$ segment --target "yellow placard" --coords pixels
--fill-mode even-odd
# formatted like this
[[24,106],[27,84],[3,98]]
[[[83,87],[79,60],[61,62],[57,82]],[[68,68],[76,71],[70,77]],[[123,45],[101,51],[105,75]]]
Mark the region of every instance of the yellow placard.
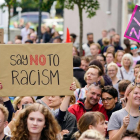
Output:
[[70,95],[74,94],[69,90],[69,88],[72,82],[73,73],[72,44],[70,43],[55,44],[51,43],[53,44],[39,44],[9,45],[0,45],[0,82],[2,83],[3,87],[3,88],[0,92],[0,96],[35,96],[56,95]]
[[0,29],[0,44],[3,44],[4,34],[4,30],[2,29]]

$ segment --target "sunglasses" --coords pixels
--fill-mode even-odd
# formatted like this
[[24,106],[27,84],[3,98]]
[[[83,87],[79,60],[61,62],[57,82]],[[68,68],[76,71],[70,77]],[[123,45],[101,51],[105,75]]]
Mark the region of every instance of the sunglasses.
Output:
[[131,47],[131,50],[137,49],[137,46],[133,46],[135,47]]

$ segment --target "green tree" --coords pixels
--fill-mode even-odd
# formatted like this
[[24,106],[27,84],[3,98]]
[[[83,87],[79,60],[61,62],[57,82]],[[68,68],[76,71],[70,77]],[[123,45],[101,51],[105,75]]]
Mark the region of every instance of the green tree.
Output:
[[62,7],[73,10],[74,9],[74,5],[77,5],[79,13],[80,27],[80,34],[79,32],[80,36],[79,41],[80,52],[80,56],[82,56],[83,53],[82,48],[83,32],[83,10],[87,13],[87,17],[90,18],[91,18],[96,15],[96,10],[100,9],[99,8],[99,4],[98,0],[50,0],[45,3],[43,3],[44,8],[45,7],[49,7],[50,9],[50,7],[53,3],[54,1],[58,1],[62,6]]
[[9,30],[10,22],[10,10],[13,6],[14,5],[16,4],[16,0],[3,0],[5,1],[1,6],[0,4],[0,8],[2,8],[6,6],[7,8],[8,6],[8,41],[10,38],[10,28]]
[[79,32],[80,36],[79,41],[80,52],[80,56],[82,56],[83,53],[82,48],[83,32],[83,17],[82,13],[83,15],[83,11],[84,9],[87,14],[87,17],[90,18],[91,18],[96,15],[96,10],[100,9],[99,8],[99,4],[98,0],[58,0],[65,8],[73,10],[74,9],[74,5],[77,5],[79,13],[80,27],[80,34]]

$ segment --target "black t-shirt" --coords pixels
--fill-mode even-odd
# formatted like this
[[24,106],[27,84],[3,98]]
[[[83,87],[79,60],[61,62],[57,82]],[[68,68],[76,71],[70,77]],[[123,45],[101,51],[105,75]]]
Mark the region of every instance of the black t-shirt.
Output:
[[1,140],[10,140],[10,137],[6,135],[5,135],[3,139]]

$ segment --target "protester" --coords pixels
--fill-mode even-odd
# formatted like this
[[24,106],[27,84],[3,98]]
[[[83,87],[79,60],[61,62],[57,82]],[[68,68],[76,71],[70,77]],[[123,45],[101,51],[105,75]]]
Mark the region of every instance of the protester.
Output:
[[30,29],[30,23],[26,23],[25,27],[22,29],[21,29],[22,43],[23,43],[27,40],[27,36],[30,32],[30,31],[29,27]]
[[135,65],[134,70],[134,74],[135,78],[133,82],[135,83],[136,82],[135,79],[136,79],[138,74],[140,70],[140,64],[136,64],[138,65]]
[[140,134],[140,119],[137,125],[137,127],[135,131]]
[[98,40],[97,44],[98,43],[102,48],[103,44],[103,38],[107,37],[107,30],[103,30],[102,33],[102,38]]
[[140,60],[140,56],[138,54],[138,45],[137,45],[133,43],[132,43],[130,47],[132,55],[133,55],[133,68],[135,66],[138,60]]
[[82,134],[78,140],[105,140],[101,133],[99,131],[93,130],[89,129],[91,130],[87,130],[84,132]]
[[101,52],[103,55],[104,48],[107,48],[108,47],[110,42],[108,38],[106,38],[106,37],[102,39],[103,46],[102,44],[101,48]]
[[100,132],[104,138],[106,134],[107,125],[105,120],[105,116],[101,113],[97,111],[98,112],[87,112],[84,114],[83,115],[79,120],[78,123],[78,127],[79,131],[77,131],[74,135],[77,140],[81,135],[83,133],[87,130],[89,129],[92,130],[96,130]]
[[101,62],[101,63],[104,68],[106,61],[106,57],[104,55],[100,54],[98,54],[96,58],[97,60]]
[[137,122],[139,121],[140,117],[139,107],[140,105],[140,87],[137,85],[130,84],[127,88],[125,93],[126,101],[126,107],[120,110],[113,113],[109,121],[108,127],[109,135],[109,139],[114,140],[121,140],[121,138],[123,134],[126,130],[131,130],[131,131],[135,130],[137,126]]
[[107,73],[107,68],[108,64],[114,61],[115,57],[113,53],[109,52],[106,54],[106,62],[105,69],[105,73]]
[[94,44],[90,44],[90,50],[92,57],[93,60],[95,60],[101,49],[101,46],[97,43],[92,43]]
[[117,52],[119,50],[123,50],[123,49],[120,45],[120,35],[119,34],[115,34],[114,37],[113,44],[115,48],[115,52]]
[[15,40],[20,39],[18,40],[22,40],[22,36],[20,35],[16,35],[15,38]]
[[128,54],[124,54],[122,58],[121,64],[122,66],[118,72],[117,76],[118,78],[118,79],[122,80],[123,79],[128,80],[132,82],[134,79],[134,72],[132,67],[133,63],[133,59],[131,55],[127,53]]
[[13,42],[12,41],[8,41],[7,44],[13,44]]
[[125,50],[124,48],[125,53],[131,53],[130,46],[130,40],[126,38],[125,38],[123,42],[126,47]]
[[[63,140],[69,140],[73,134],[77,131],[77,123],[76,119],[74,115],[67,111],[66,112],[63,122],[59,125],[61,126],[61,130],[68,130],[69,132],[69,133],[64,135],[63,138]],[[48,97],[49,103],[49,107],[54,110],[52,110],[56,117],[57,113],[58,114],[60,106],[64,98],[64,96],[50,96]]]
[[126,80],[121,80],[119,83],[118,87],[120,99],[125,97],[124,96],[126,90],[128,86],[131,82],[132,81]]
[[31,39],[34,44],[35,44],[37,39],[37,34],[34,32],[30,34],[30,41]]
[[90,49],[90,45],[95,42],[92,40],[94,40],[93,37],[93,33],[88,33],[87,36],[88,43],[83,44],[83,46],[82,47],[85,53],[85,56],[87,56],[91,55]]
[[81,87],[85,87],[86,83],[84,79],[85,71],[84,70],[80,68],[81,64],[81,60],[79,56],[73,56],[73,76],[77,78],[81,85]]
[[15,44],[22,44],[22,41],[20,39],[16,39],[15,42]]
[[140,135],[137,133],[136,132],[127,130],[123,135],[121,139],[122,140],[140,140]]
[[103,71],[100,71],[102,70],[98,67],[94,65],[93,65],[89,66],[89,67],[85,74],[84,78],[87,84],[84,88],[78,89],[80,88],[76,89],[76,92],[75,90],[74,94],[77,102],[78,99],[84,99],[86,95],[87,90],[90,85],[94,83],[98,83],[100,81],[102,85],[104,85],[104,81],[102,77],[101,76],[103,75]]
[[8,112],[7,108],[0,104],[0,139],[3,140],[10,140],[10,137],[5,134],[4,133],[4,129],[7,125],[8,123],[7,119],[8,121]]
[[[107,113],[106,115],[106,111],[103,106],[104,105],[102,105],[98,103],[100,99],[102,91],[102,89],[99,85],[97,86],[93,84],[91,84],[88,88],[86,94],[85,92],[86,98],[82,99],[79,99],[76,104],[75,104],[70,107],[69,107],[68,111],[75,115],[77,120],[78,121],[85,112],[92,111],[98,111],[104,114],[106,119],[107,120],[108,120]],[[91,81],[90,78],[89,80]]]
[[72,51],[73,56],[78,56],[78,52],[76,47],[73,46],[73,53]]
[[108,118],[110,119],[111,116],[113,112],[117,111],[118,110],[122,109],[122,107],[120,103],[118,101],[118,93],[116,89],[114,87],[110,86],[105,86],[103,89],[102,96],[101,94],[102,102],[104,107],[107,111]]
[[81,68],[85,71],[89,70],[88,69],[89,63],[90,61],[88,57],[84,56],[81,58],[81,64],[80,68]]
[[21,97],[16,97],[13,102],[13,106],[15,111],[22,109],[22,105],[28,104],[32,104],[36,102],[35,101],[33,97],[31,96],[19,96]]
[[[104,73],[104,68],[102,64],[101,65],[100,61],[96,60],[94,60],[90,62],[89,67],[90,65],[94,65],[98,67],[99,67],[102,73],[102,76],[104,80],[104,83],[101,84],[105,86],[108,85],[112,85],[112,82],[109,76]],[[99,81],[99,83],[100,83],[100,82]]]
[[40,139],[44,140],[45,139],[56,140],[60,140],[59,136],[60,128],[57,122],[52,115],[49,110],[42,105],[37,103],[28,107],[22,111],[19,115],[19,116],[15,122],[15,127],[12,131],[12,135],[11,140],[15,140],[32,139],[40,140]]
[[42,39],[42,43],[48,43],[49,42],[51,37],[47,30],[47,27],[44,25],[41,26]]
[[54,39],[59,36],[60,36],[58,32],[59,31],[55,31],[52,36],[52,37],[49,42],[52,43],[53,43]]
[[[117,77],[118,69],[118,67],[116,63],[112,62],[109,64],[108,63],[107,69],[107,73],[110,78],[111,78],[113,86],[117,91],[118,93],[118,85],[120,81]],[[119,98],[119,95],[118,96]]]
[[121,62],[122,58],[125,53],[123,50],[118,50],[115,54],[115,61],[114,62],[119,66],[117,67],[121,67]]
[[105,57],[107,53],[111,53],[115,54],[115,49],[113,45],[109,46],[108,46],[104,48],[103,53]]

